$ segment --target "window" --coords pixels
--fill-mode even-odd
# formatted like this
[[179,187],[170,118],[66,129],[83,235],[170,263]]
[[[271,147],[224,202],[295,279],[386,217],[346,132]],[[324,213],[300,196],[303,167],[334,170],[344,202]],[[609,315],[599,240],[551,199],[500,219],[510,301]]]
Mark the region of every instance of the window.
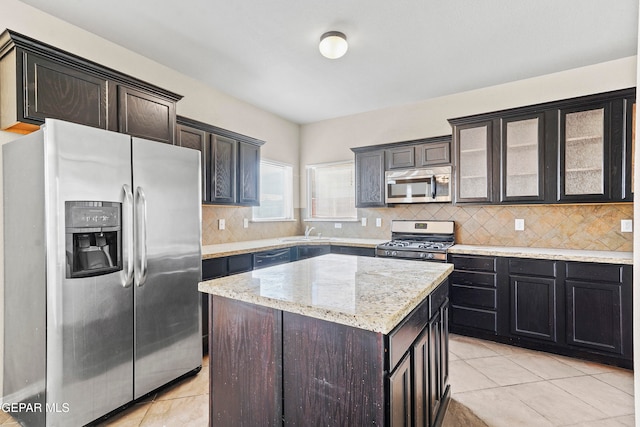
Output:
[[325,220],[352,220],[357,218],[357,211],[355,207],[354,170],[354,161],[307,166],[307,180],[308,186],[307,199],[308,219]]
[[291,165],[276,162],[263,159],[260,163],[260,206],[253,207],[253,221],[274,221],[293,220],[293,174]]

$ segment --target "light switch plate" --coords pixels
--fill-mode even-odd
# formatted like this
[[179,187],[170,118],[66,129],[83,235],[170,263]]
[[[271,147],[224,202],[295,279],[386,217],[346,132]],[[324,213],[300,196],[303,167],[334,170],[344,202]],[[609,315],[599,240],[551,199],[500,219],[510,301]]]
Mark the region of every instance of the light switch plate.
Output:
[[245,229],[249,227],[249,220],[248,218],[244,218],[243,221],[243,226]]
[[633,232],[633,221],[630,219],[625,219],[621,220],[621,232],[625,233],[626,232]]
[[515,219],[515,230],[518,231],[524,231],[525,226],[524,221],[524,219]]
[[367,219],[368,218],[365,217],[361,218],[361,225],[364,227],[368,226],[367,225]]
[[226,224],[225,219],[220,219],[218,220],[219,230],[224,230],[226,226]]
[[376,227],[381,227],[382,225],[382,219],[380,218],[376,218]]
[[340,223],[334,223],[334,228],[339,229],[343,228],[342,227],[342,224]]

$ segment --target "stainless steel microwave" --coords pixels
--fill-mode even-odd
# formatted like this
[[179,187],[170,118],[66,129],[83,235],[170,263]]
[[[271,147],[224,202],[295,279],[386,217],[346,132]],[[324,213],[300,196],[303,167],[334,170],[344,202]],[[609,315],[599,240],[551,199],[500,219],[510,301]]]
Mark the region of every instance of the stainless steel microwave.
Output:
[[451,166],[442,166],[425,169],[416,169],[389,171],[385,172],[385,182],[386,186],[385,195],[385,202],[389,204],[400,203],[419,203],[442,202],[451,202],[451,174],[452,170]]

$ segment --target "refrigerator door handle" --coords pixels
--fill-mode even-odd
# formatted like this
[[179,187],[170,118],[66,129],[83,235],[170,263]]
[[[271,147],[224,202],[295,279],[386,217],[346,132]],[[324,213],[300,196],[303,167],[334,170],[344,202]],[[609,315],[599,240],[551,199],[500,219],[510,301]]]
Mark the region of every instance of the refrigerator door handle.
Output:
[[136,206],[137,228],[137,267],[136,271],[137,275],[136,286],[141,286],[145,283],[147,275],[147,211],[147,203],[145,194],[142,187],[136,187]]
[[133,253],[134,249],[133,244],[133,195],[130,185],[123,185],[124,198],[123,209],[125,217],[123,223],[123,241],[126,246],[126,254],[124,271],[125,271],[123,282],[123,287],[127,288],[132,285],[134,266]]

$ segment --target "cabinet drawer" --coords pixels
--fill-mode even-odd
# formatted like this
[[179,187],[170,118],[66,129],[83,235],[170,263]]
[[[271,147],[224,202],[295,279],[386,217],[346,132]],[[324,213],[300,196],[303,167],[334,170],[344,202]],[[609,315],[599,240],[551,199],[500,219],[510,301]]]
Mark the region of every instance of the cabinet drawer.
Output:
[[352,255],[362,256],[375,257],[375,248],[360,247],[342,246],[330,245],[330,252],[339,254]]
[[556,262],[554,261],[520,259],[509,259],[509,273],[517,275],[556,277]]
[[389,335],[389,351],[390,369],[397,365],[408,350],[413,342],[428,323],[429,319],[429,298],[427,298],[403,320],[401,324],[396,327]]
[[389,352],[390,368],[396,366],[413,343],[429,322],[429,321],[447,299],[449,291],[449,285],[446,279],[435,289],[431,293],[417,308],[416,308],[388,335],[389,339]]
[[229,275],[239,273],[245,272],[249,271],[253,269],[253,257],[251,253],[236,255],[228,257],[228,271]]
[[257,269],[280,264],[290,262],[290,248],[278,250],[261,252],[253,254],[253,263],[254,269]]
[[473,256],[469,256],[451,255],[451,261],[454,265],[456,270],[468,270],[475,271],[496,272],[496,257]]
[[492,311],[470,308],[453,305],[451,307],[451,318],[453,325],[462,326],[489,331],[493,333],[497,333],[497,316],[495,311]]
[[439,309],[449,296],[449,281],[445,280],[431,293],[429,297],[430,307],[430,318],[437,313]]
[[474,272],[454,271],[451,276],[451,282],[458,285],[479,286],[489,287],[494,288],[496,287],[496,273],[480,273]]
[[451,304],[458,306],[471,307],[492,310],[497,310],[497,296],[496,289],[492,289],[480,288],[462,285],[452,284],[450,294]]
[[566,262],[566,279],[576,279],[592,281],[605,281],[618,283],[622,281],[622,277],[623,265],[596,264],[573,262]]
[[202,280],[209,280],[225,276],[228,274],[227,265],[227,260],[226,256],[221,258],[214,258],[206,259],[202,261]]

